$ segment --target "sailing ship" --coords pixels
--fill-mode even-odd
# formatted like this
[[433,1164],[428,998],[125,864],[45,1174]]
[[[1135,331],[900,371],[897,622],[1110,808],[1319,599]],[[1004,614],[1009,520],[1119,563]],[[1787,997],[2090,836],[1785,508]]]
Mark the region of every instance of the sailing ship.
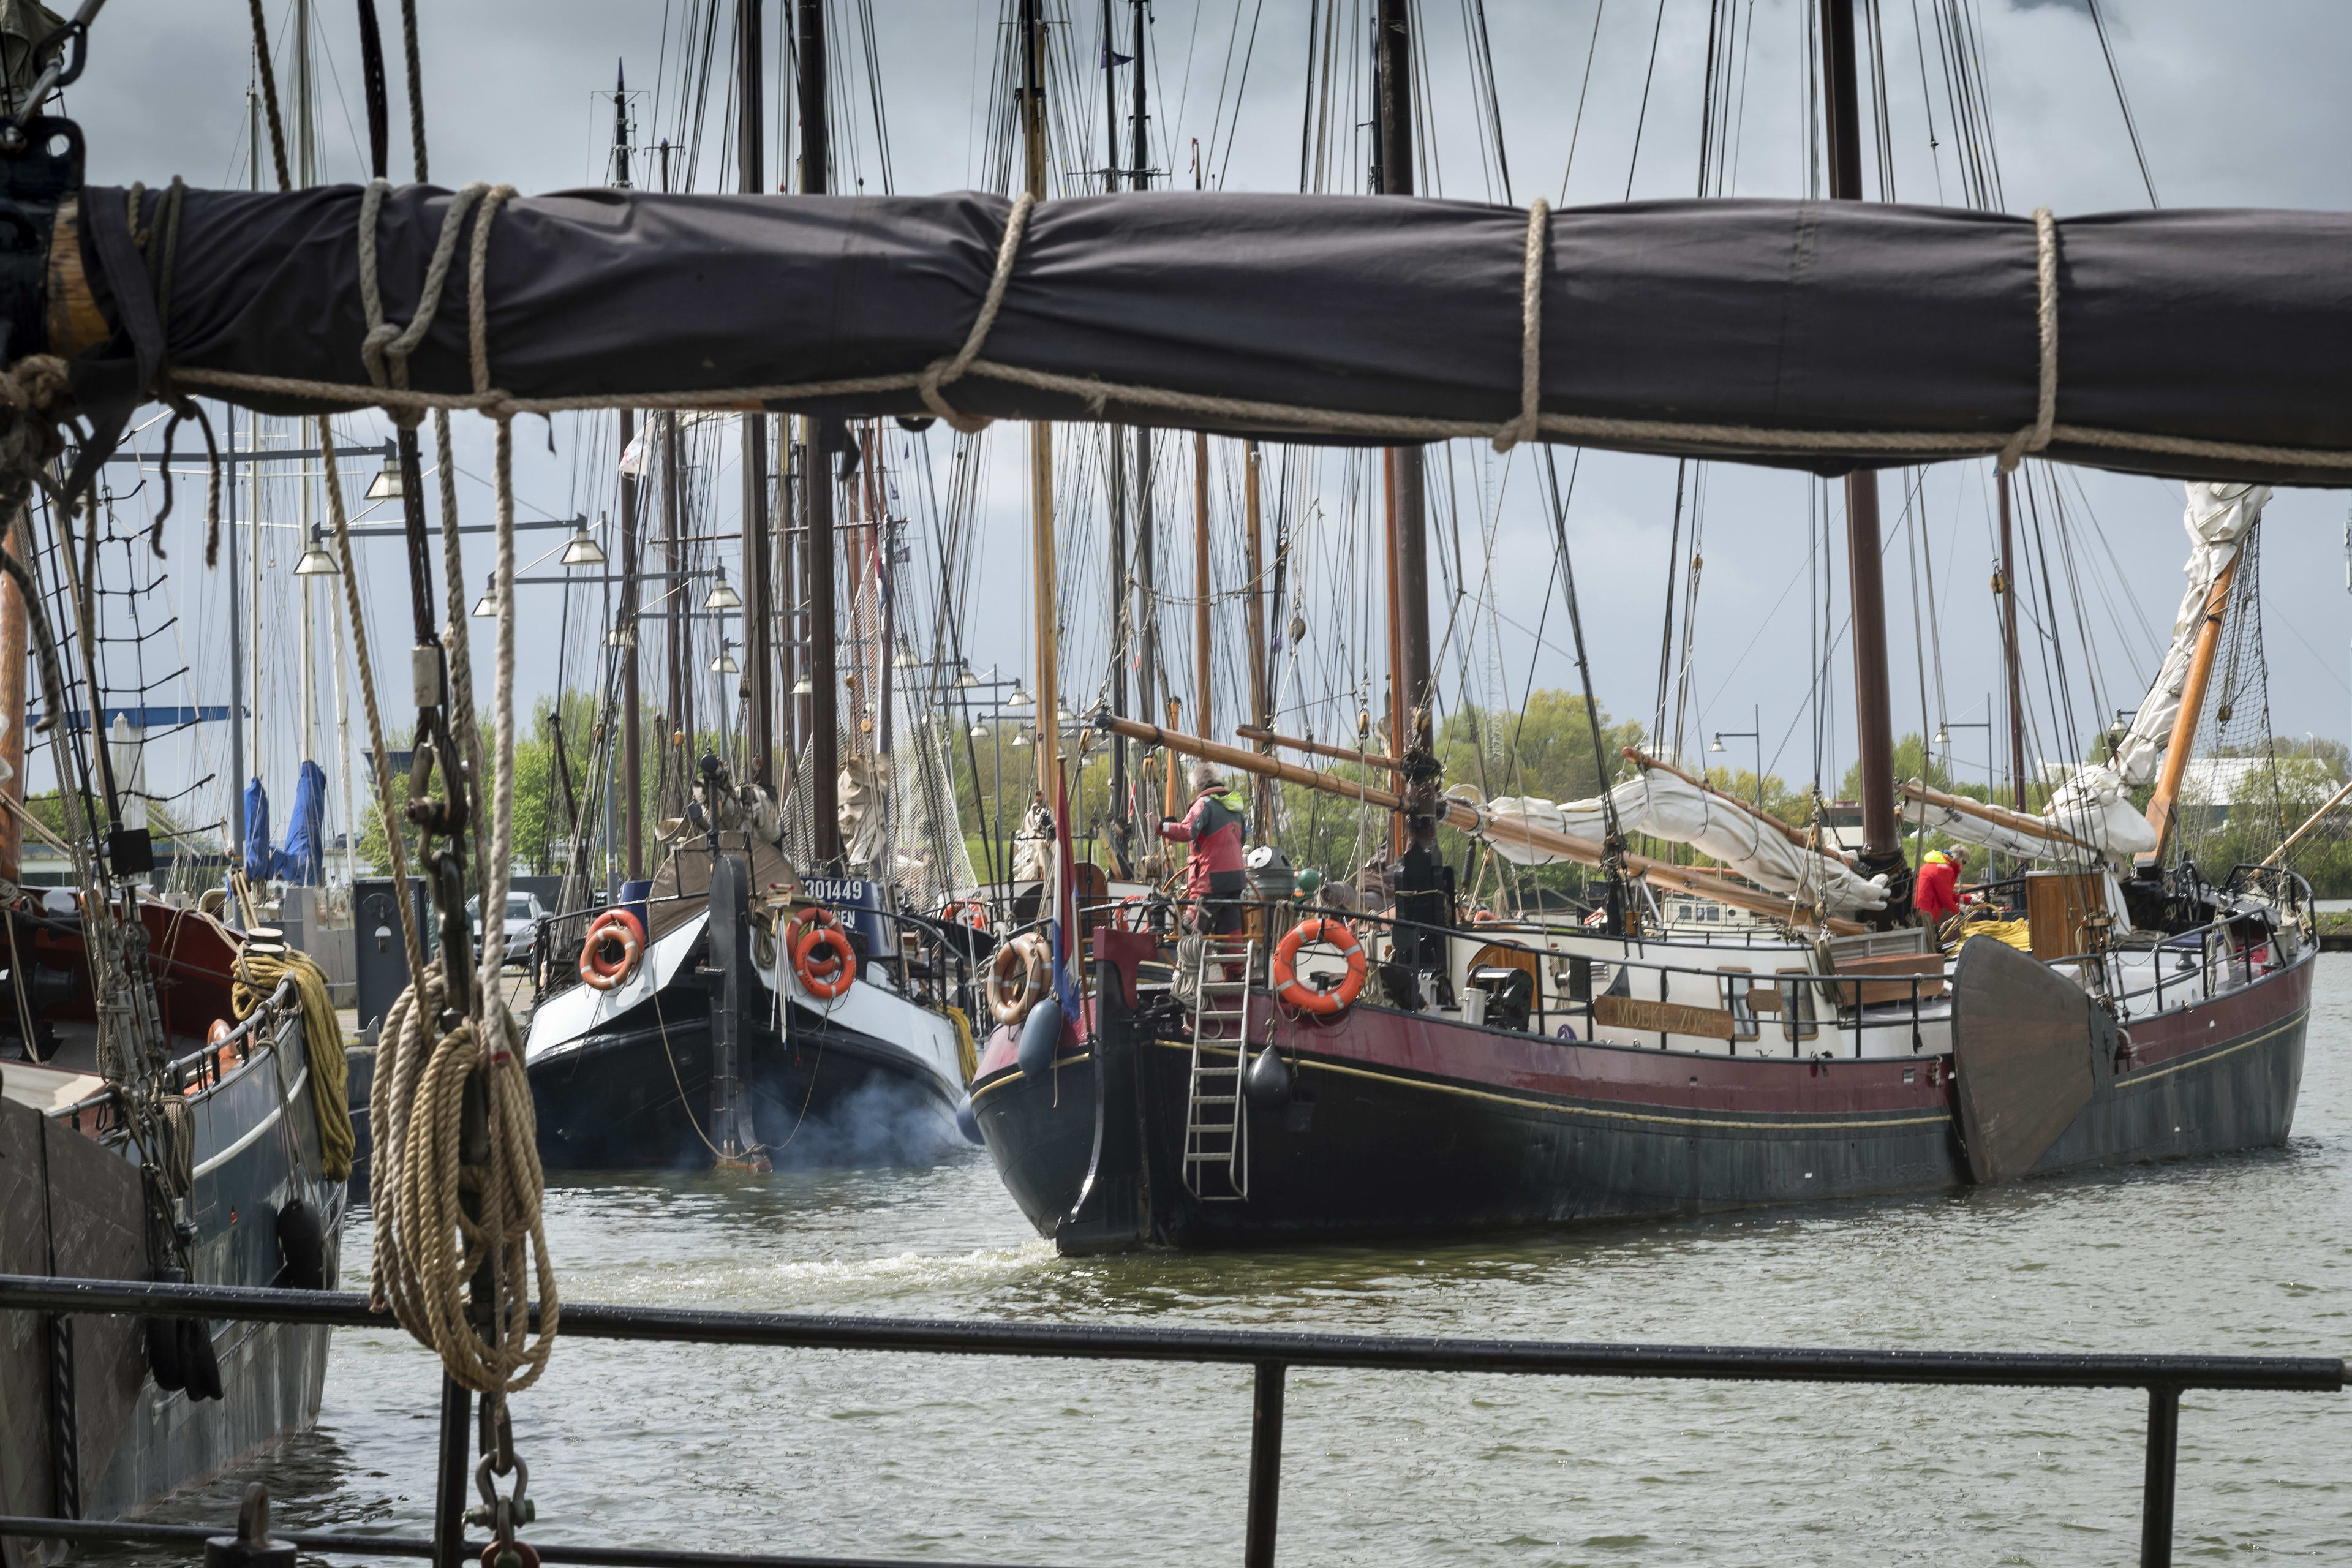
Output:
[[[619,739],[626,879],[600,908],[587,907],[585,877],[567,880],[568,910],[549,929],[551,957],[530,1021],[527,1052],[543,1160],[566,1169],[926,1159],[950,1139],[975,1055],[968,1031],[947,1009],[972,1006],[973,932],[928,917],[972,879],[935,756],[921,692],[896,680],[903,647],[891,586],[897,531],[877,439],[813,427],[776,456],[805,513],[806,643],[770,634],[803,617],[774,613],[769,592],[796,574],[769,558],[772,529],[764,417],[741,418],[743,595],[719,576],[705,610],[741,613],[741,780],[714,751],[688,773],[678,747],[660,746],[665,784],[685,805],[662,835],[663,864],[645,877],[638,633],[663,629],[668,655],[667,711],[681,738],[696,732],[682,595],[689,527],[678,414],[657,412],[642,429],[621,411],[622,590],[602,732]],[[831,178],[823,9],[803,6],[797,40],[804,192],[822,193]],[[739,7],[737,173],[744,195],[762,190],[760,13]],[[849,633],[835,643],[835,487],[851,496],[854,529],[873,542],[851,555]],[[664,528],[660,573],[641,571],[641,479],[657,471]],[[631,188],[635,153],[625,75],[616,84],[611,166],[614,189]],[[662,609],[640,613],[642,583],[666,583]],[[844,723],[837,662],[846,651],[853,711]],[[832,456],[843,450],[862,459],[862,475],[831,473]],[[588,812],[583,804],[572,859],[584,862]],[[713,672],[740,669],[723,641]],[[793,679],[803,653],[809,679]]]
[[[1822,467],[2021,455],[2254,484],[2329,481],[2352,441],[2328,333],[2340,314],[2343,220],[2323,215],[2129,214],[2079,225],[1825,202],[1656,203],[1566,213],[1373,198],[1198,195],[1037,202],[1032,196],[831,200],[603,194],[510,199],[470,221],[466,198],[419,186],[284,197],[187,191],[172,240],[173,317],[152,318],[154,274],[126,226],[122,192],[17,189],[49,228],[42,266],[0,282],[77,395],[110,408],[168,362],[174,384],[253,398],[533,413],[594,395],[606,405],[850,417],[1077,419],[1203,428],[1261,439],[1584,441],[1640,450]],[[1489,1079],[1446,1086],[1450,1098],[1520,1115],[1500,1083],[1559,1045],[1608,1054],[1688,1142],[1774,1131],[1734,1100],[1756,1054],[1739,1050],[1741,1015],[1791,988],[1773,1019],[1797,1054],[1769,1064],[1774,1093],[1852,1095],[1764,1166],[1821,1181],[1809,1140],[1893,1120],[1905,1150],[1950,1149],[1956,1125],[1972,1176],[2064,1160],[2181,1152],[2264,1134],[2290,1105],[2307,965],[2290,889],[2168,887],[2162,918],[2126,906],[2133,926],[2189,945],[2147,966],[2165,994],[2104,1052],[2098,975],[2123,975],[2113,905],[2062,889],[2054,928],[2075,952],[2023,969],[1974,943],[1947,976],[1906,931],[1866,933],[1871,945],[1727,994],[1720,948],[1696,964],[1665,963],[1620,922],[1589,968],[1562,942],[1480,943],[1527,960],[1458,966],[1447,877],[1430,847],[1441,817],[1655,883],[1674,868],[1437,793],[1428,746],[1427,611],[1403,595],[1392,735],[1402,788],[1348,791],[1402,818],[1392,920],[1344,1014],[1385,1038],[1373,1068],[1331,1058],[1334,1082],[1438,1077],[1454,1045],[1495,1052]],[[1258,977],[1247,951],[1192,964],[1194,996],[1256,994],[1234,1016],[1192,1017],[1172,1034],[1118,939],[1097,931],[1095,1003],[1076,997],[1079,927],[1064,847],[1047,977],[1067,1029],[1034,1028],[1034,1068],[1006,1077],[1007,1021],[990,1045],[975,1112],[1041,1226],[1097,1203],[1104,1234],[1155,1235],[1149,1213],[1103,1198],[1115,1186],[1176,1204],[1131,1147],[1136,1058],[1187,1035],[1186,1058],[1236,1075],[1245,1037],[1262,1098],[1339,1137],[1338,1097],[1296,1092],[1319,1074],[1303,1025],[1260,1005],[1265,994],[1336,999],[1357,963]],[[1853,878],[1883,895],[1863,927],[1901,911],[1883,631],[1857,628],[1867,830]],[[437,239],[477,226],[446,309],[415,326],[405,389],[352,379],[369,314],[413,309]],[[2180,1144],[2145,1142],[2156,1121],[2109,1105],[2209,1090],[2250,1064],[2273,1068],[2268,1108],[2179,1120]],[[1383,162],[1402,194],[1408,72],[1392,51],[1384,63]],[[1395,581],[1416,582],[1415,465],[1398,452]],[[1578,1039],[1501,1027],[1523,1002],[1550,1023],[1564,996]],[[1243,1101],[1188,1082],[1157,1128],[1193,1138],[1190,1100]],[[1395,1170],[1444,1158],[1403,1122],[1386,1150]],[[2060,1106],[2083,1102],[2037,1151],[2019,1106]],[[2026,1024],[1991,1029],[2015,1059],[1972,1046],[2000,1002],[2026,1007]],[[1051,517],[1032,549],[1050,656]],[[796,304],[814,289],[850,289],[858,310],[819,319]],[[2096,258],[2100,288],[2069,296],[2061,256]],[[1853,197],[1852,114],[1840,110],[1839,196]],[[1349,335],[1368,314],[1429,324],[1412,334]],[[1927,1049],[1929,1012],[1948,995],[1949,1053]],[[677,331],[683,310],[730,323],[724,342]],[[1135,248],[1149,245],[1153,309],[1138,314]],[[810,784],[830,806],[834,773],[814,734]],[[1310,934],[1263,932],[1295,972]],[[1854,488],[1848,520],[1864,539],[1875,512]],[[1403,6],[1383,4],[1380,37],[1405,37]],[[2180,279],[2194,276],[2200,308],[2181,330]],[[1884,1175],[1852,1155],[1829,1168],[1878,1184]],[[809,653],[820,684],[837,675],[822,637]],[[657,247],[630,227],[635,214],[659,214]],[[1217,1207],[1246,1234],[1255,1198]],[[1068,1137],[1058,1112],[1092,1101],[1093,1114]],[[1901,1032],[1906,1050],[1882,1060],[1868,1042]],[[1117,1006],[1161,1021],[1120,1035]],[[1641,1046],[1591,1043],[1611,1028],[1646,1037]],[[1048,784],[1059,731],[1039,726]],[[2176,973],[2214,995],[2181,1005]],[[60,406],[53,388],[16,418]],[[1197,1173],[1213,1151],[1176,1145]],[[1819,1050],[1860,1044],[1860,1064]]]
[[[1010,1191],[1041,1235],[1074,1253],[1152,1243],[1197,1247],[1537,1225],[1916,1192],[2126,1161],[2211,1154],[2283,1142],[2300,1081],[2315,942],[2307,889],[2283,868],[2244,866],[2210,883],[2190,863],[2159,870],[2212,667],[2236,552],[2258,521],[2265,488],[2189,485],[2190,584],[2171,650],[2111,762],[2079,769],[2038,817],[1907,786],[1937,829],[2049,868],[2024,877],[2032,952],[1965,933],[1950,957],[1910,915],[1892,767],[1874,475],[1848,478],[1864,826],[1860,852],[1841,852],[1642,752],[1631,780],[1592,802],[1481,801],[1474,788],[1440,793],[1429,734],[1427,609],[1412,543],[1423,536],[1416,451],[1391,453],[1391,583],[1401,586],[1389,735],[1410,738],[1383,790],[1114,715],[1097,716],[1105,733],[1391,809],[1400,825],[1393,909],[1377,915],[1274,901],[1251,909],[1245,935],[1176,945],[1103,921],[1092,932],[1093,995],[1076,1019],[1005,1017],[982,1054],[973,1113]],[[1523,865],[1572,861],[1607,869],[1612,894],[1598,930],[1572,921],[1472,922],[1433,842],[1444,822]],[[1387,5],[1374,32],[1381,168],[1412,169],[1408,13]],[[1850,14],[1835,5],[1823,42],[1836,198],[1859,198]],[[1725,940],[1628,917],[1627,876],[1649,889],[1734,908],[1773,923]],[[1656,863],[1623,848],[1629,833],[1698,847],[1735,876]],[[1253,737],[1344,759],[1347,751],[1258,730]],[[2145,817],[2132,793],[2155,786]]]

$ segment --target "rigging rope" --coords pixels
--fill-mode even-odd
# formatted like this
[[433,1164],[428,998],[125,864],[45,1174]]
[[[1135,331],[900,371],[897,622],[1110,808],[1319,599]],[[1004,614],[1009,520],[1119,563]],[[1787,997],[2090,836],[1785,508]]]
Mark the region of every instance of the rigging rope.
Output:
[[[526,1387],[543,1372],[560,1321],[560,1306],[541,1222],[542,1179],[520,1036],[498,984],[504,957],[503,908],[512,839],[514,625],[511,415],[498,416],[495,474],[499,621],[493,808],[485,864],[484,945],[471,1016],[450,1020],[443,958],[426,966],[407,900],[396,900],[415,981],[387,1013],[371,1110],[380,1152],[375,1290],[414,1336],[437,1351],[450,1376],[473,1390],[505,1394]],[[328,421],[319,420],[320,442],[365,705],[396,879],[406,877],[377,691],[358,595],[349,530]],[[484,268],[489,226],[512,187],[482,188],[452,207],[478,206],[468,294],[470,361],[477,393],[490,387]],[[438,304],[438,282],[420,299],[417,320],[403,330],[384,322],[372,258],[366,268],[371,372],[384,391],[405,379],[405,355]],[[479,1221],[464,1210],[464,1089],[475,1074],[482,1073],[488,1125],[487,1165],[478,1177]],[[470,731],[469,682],[462,614],[452,610],[452,705]],[[468,1282],[486,1260],[491,1266],[494,1302],[488,1333],[468,1318]],[[440,426],[445,547],[455,536],[454,465],[449,460],[445,415]],[[458,228],[446,223],[432,270],[444,282]],[[530,1336],[528,1272],[534,1278],[541,1315],[538,1337]],[[385,183],[372,184],[371,213]]]

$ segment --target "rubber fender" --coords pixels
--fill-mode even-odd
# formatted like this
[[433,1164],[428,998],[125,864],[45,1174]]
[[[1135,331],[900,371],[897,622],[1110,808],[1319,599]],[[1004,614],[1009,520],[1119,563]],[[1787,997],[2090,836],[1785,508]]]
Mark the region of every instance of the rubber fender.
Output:
[[204,1320],[189,1318],[177,1320],[179,1358],[185,1383],[185,1394],[191,1402],[223,1398],[224,1389],[208,1325]]
[[960,1100],[955,1110],[955,1122],[960,1132],[971,1142],[976,1145],[983,1143],[971,1095],[967,1093]]
[[1293,1076],[1279,1050],[1269,1047],[1258,1054],[1244,1074],[1244,1092],[1251,1105],[1264,1110],[1276,1111],[1287,1108],[1293,1095]]
[[1063,1034],[1064,1016],[1058,998],[1049,993],[1033,1007],[1023,1026],[1017,1050],[1017,1062],[1024,1076],[1039,1077],[1050,1070]]
[[[158,1388],[167,1393],[179,1392],[186,1385],[180,1352],[178,1319],[149,1318],[143,1321],[149,1370]],[[168,1283],[185,1283],[185,1270],[166,1268],[159,1272],[159,1280]]]
[[324,1260],[326,1239],[322,1223],[317,1209],[297,1195],[277,1211],[276,1230],[283,1264],[275,1284],[279,1288],[313,1290],[325,1289]]

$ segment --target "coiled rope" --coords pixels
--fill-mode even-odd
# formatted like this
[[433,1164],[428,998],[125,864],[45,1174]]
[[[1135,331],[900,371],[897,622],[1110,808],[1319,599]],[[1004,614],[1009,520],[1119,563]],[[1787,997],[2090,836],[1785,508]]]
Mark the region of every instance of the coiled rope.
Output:
[[[414,983],[387,1013],[371,1105],[379,1160],[374,1290],[408,1331],[437,1352],[453,1380],[479,1392],[505,1394],[529,1386],[543,1371],[560,1324],[560,1297],[545,1244],[541,1207],[543,1182],[519,1026],[507,1009],[499,980],[505,956],[504,922],[488,917],[469,1016],[450,1020],[443,961],[426,966],[408,900],[396,900]],[[405,385],[407,356],[432,321],[468,212],[474,216],[469,342],[476,389],[489,388],[486,292],[481,284],[490,222],[513,188],[472,185],[451,204],[415,318],[404,328],[386,322],[376,288],[373,238],[363,245],[368,368],[380,394]],[[511,416],[498,417],[495,468],[498,623],[491,814],[478,860],[485,910],[504,908],[512,846],[514,576]],[[388,826],[406,815],[395,795],[331,430],[320,418],[320,442],[370,737]],[[449,642],[453,730],[473,734],[471,673],[459,583],[452,574]],[[479,1075],[489,1124],[488,1163],[478,1173],[463,1166],[464,1091]],[[454,470],[445,415],[437,420],[445,560],[455,565],[457,544]],[[494,1285],[488,1322],[469,1316],[468,1283],[486,1261]],[[389,834],[394,877],[405,879],[404,850],[396,829]],[[388,184],[376,181],[362,204],[372,219]],[[447,772],[482,778],[481,767],[445,758]],[[541,1313],[537,1336],[530,1334],[529,1305],[534,1287]],[[462,1196],[478,1194],[479,1220],[467,1216]]]

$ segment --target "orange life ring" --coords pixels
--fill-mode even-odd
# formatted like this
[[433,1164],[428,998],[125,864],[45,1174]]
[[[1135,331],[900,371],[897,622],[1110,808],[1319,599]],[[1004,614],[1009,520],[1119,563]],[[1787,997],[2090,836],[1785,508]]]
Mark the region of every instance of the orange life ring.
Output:
[[[793,961],[797,970],[803,967],[800,955],[804,935],[811,931],[834,929],[838,923],[833,910],[818,905],[808,909],[787,920],[784,927],[783,950]],[[829,952],[812,956],[806,963],[804,972],[815,973],[820,978],[830,980],[839,973],[842,962],[837,954]]]
[[[1368,973],[1368,962],[1360,940],[1345,922],[1329,917],[1315,917],[1302,921],[1279,939],[1272,958],[1271,977],[1279,998],[1293,1008],[1324,1016],[1336,1016],[1351,1005],[1360,994]],[[1324,942],[1339,948],[1347,963],[1347,971],[1335,989],[1327,990],[1300,982],[1295,966],[1300,948],[1308,942]]]
[[[794,946],[794,970],[803,986],[820,1000],[830,1001],[841,996],[856,980],[856,954],[846,934],[831,922],[812,925],[804,931]],[[832,957],[816,958],[817,948],[831,948]]]
[[578,967],[582,981],[593,989],[607,992],[632,979],[641,961],[645,945],[643,928],[635,915],[624,909],[607,909],[592,921],[585,934]]
[[1034,932],[1022,935],[1001,946],[992,960],[985,986],[992,1016],[1001,1025],[1013,1025],[1023,1020],[1050,984],[1045,942]]
[[987,906],[979,900],[950,901],[942,907],[940,916],[943,921],[958,924],[975,931],[985,932],[991,930],[991,919]]
[[234,1026],[228,1020],[216,1017],[210,1026],[207,1036],[207,1045],[217,1045],[233,1031]]
[[1150,929],[1150,916],[1149,900],[1143,894],[1123,896],[1113,907],[1109,920],[1114,929],[1135,933],[1147,932]]
[[1472,924],[1480,926],[1498,923],[1500,918],[1491,910],[1482,906],[1474,910],[1470,918]]

